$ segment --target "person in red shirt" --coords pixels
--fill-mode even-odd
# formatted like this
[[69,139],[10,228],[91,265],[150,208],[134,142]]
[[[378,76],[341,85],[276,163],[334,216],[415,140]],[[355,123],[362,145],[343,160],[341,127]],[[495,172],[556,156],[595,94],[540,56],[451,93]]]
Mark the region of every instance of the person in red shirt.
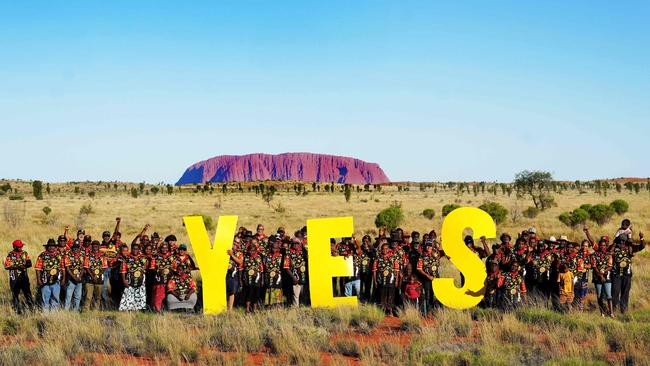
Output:
[[412,274],[409,278],[409,282],[405,285],[404,294],[404,298],[406,305],[415,306],[413,307],[419,308],[419,300],[421,296],[422,290],[422,284],[418,280],[416,275]]
[[172,275],[176,270],[176,262],[174,257],[167,242],[163,242],[160,248],[159,253],[152,258],[149,269],[151,269],[154,277],[153,281],[152,298],[150,301],[152,311],[161,311],[162,307],[162,303],[165,297],[167,289],[167,282],[171,279]]
[[83,312],[87,311],[91,309],[98,309],[101,301],[101,294],[103,286],[103,275],[108,266],[105,255],[99,251],[100,242],[96,240],[91,243],[91,250],[85,257],[83,267],[85,276],[84,283],[84,289],[85,295],[83,305]]
[[385,242],[381,246],[381,253],[377,258],[373,265],[373,277],[375,288],[378,289],[380,301],[382,307],[387,315],[396,315],[394,308],[394,300],[396,284],[400,283],[399,278],[400,272],[400,268],[398,260],[389,249],[389,244]]
[[12,243],[13,251],[9,252],[4,262],[4,267],[9,273],[10,288],[12,292],[12,306],[15,312],[19,314],[23,312],[21,303],[19,299],[20,292],[22,292],[25,298],[25,302],[29,310],[32,310],[34,303],[30,288],[29,278],[26,270],[32,266],[32,262],[27,252],[23,249],[24,243],[20,240],[16,240]]

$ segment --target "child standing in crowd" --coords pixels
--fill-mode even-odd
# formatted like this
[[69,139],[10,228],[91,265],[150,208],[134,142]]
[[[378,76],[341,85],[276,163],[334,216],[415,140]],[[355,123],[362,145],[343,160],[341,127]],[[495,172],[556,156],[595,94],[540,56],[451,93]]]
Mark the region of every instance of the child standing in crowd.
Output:
[[557,279],[559,290],[559,299],[560,309],[563,311],[567,311],[571,310],[571,305],[574,299],[574,279],[573,274],[565,263],[559,266],[559,275]]

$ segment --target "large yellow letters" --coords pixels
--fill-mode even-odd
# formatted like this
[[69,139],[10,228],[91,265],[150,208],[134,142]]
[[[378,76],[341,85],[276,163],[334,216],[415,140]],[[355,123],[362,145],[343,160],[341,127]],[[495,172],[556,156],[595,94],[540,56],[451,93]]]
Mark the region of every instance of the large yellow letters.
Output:
[[238,216],[219,216],[214,242],[214,245],[211,245],[202,216],[186,216],[184,219],[185,226],[201,273],[202,284],[203,310],[205,314],[214,314],[223,312],[227,308],[226,295],[226,286],[225,281],[229,259],[227,250],[232,249],[233,239],[235,233]]
[[352,258],[336,257],[331,257],[330,238],[350,237],[353,233],[353,217],[348,217],[313,219],[307,220],[308,243],[308,268],[311,303],[312,307],[331,307],[341,305],[357,306],[357,297],[333,297],[332,277],[344,277],[353,275],[353,268]]
[[484,282],[486,278],[485,266],[479,257],[468,248],[463,241],[463,230],[470,227],[473,231],[473,236],[475,240],[483,236],[490,238],[496,237],[496,226],[492,218],[484,211],[477,208],[463,207],[454,210],[444,218],[441,232],[442,248],[453,264],[463,273],[465,280],[464,286],[460,289],[455,286],[452,278],[441,278],[432,280],[435,297],[445,306],[457,309],[462,309],[474,307],[482,300],[484,292]]

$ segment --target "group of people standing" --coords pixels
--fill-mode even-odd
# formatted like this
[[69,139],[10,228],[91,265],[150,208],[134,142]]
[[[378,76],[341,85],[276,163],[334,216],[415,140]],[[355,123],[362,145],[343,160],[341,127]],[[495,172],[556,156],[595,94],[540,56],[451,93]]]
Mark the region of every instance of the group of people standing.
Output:
[[[150,226],[146,226],[133,240],[130,246],[122,242],[119,227],[122,219],[118,218],[112,235],[109,231],[102,232],[102,241],[95,240],[83,230],[79,230],[75,238],[68,236],[68,226],[57,240],[49,238],[34,265],[21,240],[15,240],[12,244],[13,248],[6,258],[3,266],[9,273],[10,288],[12,292],[12,306],[16,312],[22,313],[26,308],[32,310],[40,306],[45,312],[62,308],[66,310],[117,309],[122,311],[143,310],[162,311],[164,302],[168,310],[186,309],[192,311],[197,301],[197,289],[191,273],[196,267],[185,245],[177,245],[175,235],[169,235],[162,242],[159,234],[155,232],[150,237],[146,233]],[[37,292],[36,300],[32,297],[28,269],[33,266],[36,272]],[[19,300],[22,292],[25,301]]]
[[[145,233],[151,228],[147,224],[128,246],[122,242],[119,227],[121,221],[119,217],[113,234],[105,230],[100,243],[80,229],[76,238],[68,237],[68,228],[57,240],[50,239],[36,261],[35,268],[39,295],[37,303],[32,300],[27,269],[33,265],[20,240],[13,241],[13,248],[4,262],[9,274],[14,309],[19,313],[24,309],[18,295],[23,292],[28,308],[38,304],[46,311],[61,307],[76,310],[102,307],[106,309],[133,310],[194,309],[197,302],[197,287],[190,272],[197,269],[184,244],[178,245],[175,235],[169,235],[163,241],[155,231],[150,237]],[[467,248],[485,261],[487,275],[481,306],[511,309],[527,304],[550,306],[559,311],[583,310],[589,287],[589,272],[602,316],[613,316],[617,307],[623,314],[628,308],[632,277],[632,261],[635,254],[645,248],[643,233],[634,241],[630,221],[625,219],[611,241],[607,235],[594,241],[588,229],[583,229],[587,237],[580,243],[570,242],[567,237],[540,239],[534,227],[523,231],[514,239],[507,233],[501,234],[499,242],[490,246],[482,236],[478,246],[470,235],[463,238]],[[331,255],[352,258],[353,276],[332,278],[333,296],[356,296],[363,302],[379,304],[386,313],[395,315],[400,307],[409,304],[416,306],[426,315],[439,306],[432,285],[434,279],[440,277],[441,261],[447,257],[434,230],[422,235],[417,231],[407,232],[399,228],[389,231],[382,227],[375,238],[365,234],[359,242],[355,236],[331,241]],[[289,236],[282,226],[268,236],[263,225],[258,224],[255,233],[241,226],[234,237],[232,249],[228,250],[229,260],[226,281],[228,309],[239,306],[250,312],[262,307],[309,305],[308,244],[306,226]]]

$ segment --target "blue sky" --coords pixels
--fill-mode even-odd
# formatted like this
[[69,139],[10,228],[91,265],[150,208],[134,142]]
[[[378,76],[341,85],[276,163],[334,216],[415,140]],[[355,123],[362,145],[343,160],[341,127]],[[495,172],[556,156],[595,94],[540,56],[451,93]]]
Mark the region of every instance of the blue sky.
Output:
[[510,181],[520,169],[551,170],[559,180],[628,176],[650,177],[648,154],[650,130],[650,2],[573,1],[567,2],[475,1],[471,2],[391,1],[227,1],[82,1],[0,2],[0,139],[4,153],[0,177],[57,181],[80,180],[176,181],[190,163],[221,154],[272,153],[303,151],[344,155],[379,163],[392,180],[463,180]]

